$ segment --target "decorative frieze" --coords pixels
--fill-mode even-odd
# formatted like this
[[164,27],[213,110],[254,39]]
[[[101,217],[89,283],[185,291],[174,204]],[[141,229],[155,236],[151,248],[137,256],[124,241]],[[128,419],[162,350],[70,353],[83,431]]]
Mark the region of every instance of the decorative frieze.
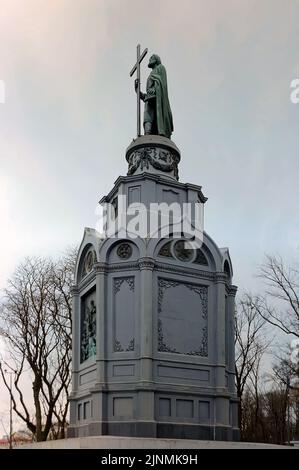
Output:
[[148,171],[152,168],[168,173],[173,173],[174,178],[178,180],[178,165],[180,158],[178,154],[170,149],[161,148],[156,146],[154,147],[142,147],[134,150],[127,156],[128,166],[128,175],[131,175],[135,173],[138,168],[141,172]]

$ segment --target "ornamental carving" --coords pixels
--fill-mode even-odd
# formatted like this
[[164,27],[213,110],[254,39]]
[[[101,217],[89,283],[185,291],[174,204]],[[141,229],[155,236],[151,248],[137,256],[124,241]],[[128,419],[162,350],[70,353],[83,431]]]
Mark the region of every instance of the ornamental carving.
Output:
[[95,301],[93,300],[86,299],[83,304],[82,316],[81,325],[81,362],[83,362],[96,354],[96,308]]
[[169,258],[178,259],[179,261],[190,262],[201,265],[208,266],[208,261],[202,250],[198,248],[194,251],[193,249],[186,248],[186,243],[188,244],[187,240],[172,240],[165,243],[160,249],[158,256]]
[[168,241],[170,242],[165,243],[161,248],[158,254],[158,256],[166,257],[169,258],[173,258],[172,252],[171,251],[171,247],[172,241]]
[[188,247],[188,242],[187,242],[183,240],[178,240],[174,245],[174,252],[176,257],[181,261],[187,262],[193,260],[194,256],[194,250],[190,248],[186,248],[186,244]]
[[84,277],[92,271],[94,263],[96,263],[96,253],[94,249],[90,249],[86,254],[83,261],[82,268],[82,278]]
[[129,243],[122,243],[118,246],[117,251],[117,255],[122,259],[129,259],[132,255],[133,252],[132,247]]
[[135,347],[135,338],[132,338],[127,346],[126,350],[122,345],[119,340],[115,338],[114,343],[114,352],[127,352],[134,351]]
[[198,249],[197,250],[197,254],[195,260],[193,262],[197,264],[208,266],[208,262],[202,250]]
[[129,167],[128,170],[128,175],[133,175],[138,168],[142,171],[149,170],[151,165],[155,169],[167,172],[173,172],[175,178],[178,179],[178,170],[179,156],[171,151],[161,148],[149,147],[145,147],[134,151],[129,155],[128,160]]
[[133,291],[134,291],[134,278],[132,277],[126,277],[128,278],[124,278],[114,279],[114,283],[113,287],[114,295],[116,295],[119,291],[124,281],[125,282],[128,284],[130,290]]

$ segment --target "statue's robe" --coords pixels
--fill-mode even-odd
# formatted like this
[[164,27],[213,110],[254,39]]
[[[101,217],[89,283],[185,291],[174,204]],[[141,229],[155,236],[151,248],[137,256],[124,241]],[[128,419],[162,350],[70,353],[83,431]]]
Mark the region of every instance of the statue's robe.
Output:
[[165,67],[160,63],[155,69],[153,69],[148,78],[146,90],[144,116],[144,122],[152,122],[152,132],[170,138],[173,131],[173,119],[168,96],[167,81],[167,76]]

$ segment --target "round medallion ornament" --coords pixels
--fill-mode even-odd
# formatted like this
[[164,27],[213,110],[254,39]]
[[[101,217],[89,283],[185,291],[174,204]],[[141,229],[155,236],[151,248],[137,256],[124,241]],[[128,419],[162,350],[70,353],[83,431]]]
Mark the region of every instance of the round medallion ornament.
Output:
[[92,270],[94,262],[95,262],[95,255],[93,251],[89,251],[86,256],[84,266],[84,270],[85,274],[88,274]]
[[117,255],[122,259],[129,259],[132,255],[133,250],[132,249],[131,245],[128,243],[123,243],[119,245],[117,249]]
[[187,262],[192,261],[195,255],[195,250],[193,250],[188,242],[184,240],[178,240],[174,245],[174,249],[173,247],[175,257],[179,260],[182,261]]

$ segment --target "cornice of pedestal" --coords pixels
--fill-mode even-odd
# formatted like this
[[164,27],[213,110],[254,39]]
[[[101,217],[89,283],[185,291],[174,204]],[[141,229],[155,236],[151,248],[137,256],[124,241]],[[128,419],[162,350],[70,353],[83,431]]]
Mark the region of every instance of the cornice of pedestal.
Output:
[[202,191],[202,186],[196,185],[192,183],[184,183],[177,181],[174,179],[168,178],[164,175],[160,174],[156,174],[146,171],[143,172],[143,173],[126,176],[119,176],[115,182],[114,181],[114,186],[110,192],[105,196],[100,199],[99,204],[110,202],[115,196],[119,187],[122,183],[135,182],[141,182],[145,180],[151,180],[157,183],[166,184],[170,187],[175,189],[190,190],[196,192],[201,203],[205,203],[209,198],[205,197]]

